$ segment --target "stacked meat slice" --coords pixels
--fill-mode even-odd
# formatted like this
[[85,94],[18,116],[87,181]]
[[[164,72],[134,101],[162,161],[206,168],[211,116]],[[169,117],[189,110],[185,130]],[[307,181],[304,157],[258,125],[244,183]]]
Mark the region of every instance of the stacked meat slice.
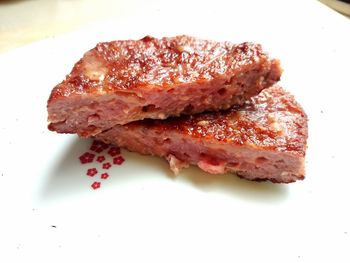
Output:
[[273,182],[288,183],[304,178],[304,162],[307,134],[307,116],[291,95],[275,84],[280,78],[282,72],[278,60],[270,59],[260,46],[252,43],[232,44],[228,42],[217,42],[198,39],[186,36],[157,39],[148,36],[140,40],[118,41],[99,44],[84,55],[64,81],[54,88],[48,102],[49,128],[60,133],[76,133],[83,137],[95,137],[103,141],[121,146],[136,152],[161,156],[169,161],[171,169],[176,173],[183,167],[193,164],[210,173],[236,172],[239,176],[252,180],[269,180]]
[[65,80],[54,88],[49,99],[48,106],[50,129],[63,133],[77,133],[81,136],[86,137],[93,136],[117,124],[123,124],[146,118],[159,119],[164,119],[170,116],[178,116],[182,113],[191,114],[209,110],[226,109],[233,105],[241,104],[247,99],[279,80],[281,72],[278,61],[269,59],[258,44],[246,43],[236,45],[226,42],[221,43],[202,40],[185,36],[157,39],[149,37],[136,41],[117,41],[99,44],[93,49],[87,52],[81,60],[77,62],[72,71]]

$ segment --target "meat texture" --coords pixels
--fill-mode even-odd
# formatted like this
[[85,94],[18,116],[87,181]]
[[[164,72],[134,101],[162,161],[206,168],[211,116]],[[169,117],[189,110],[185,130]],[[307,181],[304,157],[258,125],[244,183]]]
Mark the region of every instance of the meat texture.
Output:
[[278,86],[273,86],[263,91],[257,96],[250,99],[242,106],[219,112],[210,112],[164,120],[149,120],[139,121],[123,125],[118,125],[96,136],[96,138],[105,142],[114,144],[142,154],[156,155],[166,158],[169,162],[171,168],[176,174],[182,168],[192,164],[209,173],[220,174],[227,172],[234,172],[239,176],[251,180],[269,180],[275,183],[290,183],[304,178],[304,162],[307,138],[307,117],[303,110],[291,95]]
[[140,40],[117,41],[100,43],[94,48],[86,53],[81,60],[77,62],[71,72],[64,81],[54,88],[48,101],[49,129],[61,133],[77,133],[83,137],[89,137],[116,125],[146,118],[157,119],[164,119],[170,116],[178,116],[182,113],[191,114],[211,110],[227,109],[233,105],[242,104],[246,99],[256,95],[262,90],[270,86],[280,79],[281,71],[279,61],[269,58],[260,45],[251,43],[244,43],[236,45],[228,42],[216,42],[185,36],[158,39],[147,36]]

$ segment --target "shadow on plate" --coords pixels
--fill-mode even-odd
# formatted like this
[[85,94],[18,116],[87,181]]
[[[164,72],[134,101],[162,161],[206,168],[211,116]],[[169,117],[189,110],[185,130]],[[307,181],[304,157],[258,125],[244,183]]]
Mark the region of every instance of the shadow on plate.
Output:
[[87,188],[89,182],[84,174],[90,166],[87,163],[84,168],[80,163],[78,158],[88,149],[91,142],[90,140],[84,140],[73,137],[71,140],[58,155],[54,164],[47,173],[47,179],[42,187],[41,196],[42,199],[55,199],[69,195],[75,195],[79,194]]
[[234,174],[214,175],[206,173],[195,167],[191,167],[181,172],[181,176],[195,187],[206,192],[219,192],[235,198],[240,198],[248,201],[261,202],[280,202],[285,200],[288,196],[289,189],[287,185],[278,184],[274,184],[270,182],[258,182],[245,180],[240,178]]
[[[207,174],[196,167],[191,167],[182,171],[179,176],[174,176],[170,170],[167,163],[163,159],[155,157],[144,156],[126,151],[122,153],[126,161],[122,166],[113,166],[109,171],[110,177],[105,182],[99,178],[99,174],[91,178],[86,175],[87,169],[99,166],[101,168],[101,164],[96,162],[81,165],[78,158],[88,150],[91,144],[91,140],[85,139],[73,138],[63,150],[55,165],[51,170],[47,180],[43,187],[42,194],[42,198],[49,199],[55,199],[85,193],[91,193],[92,190],[90,186],[93,181],[101,181],[103,184],[101,190],[106,186],[110,189],[126,184],[132,184],[139,185],[146,181],[163,180],[168,180],[172,183],[187,184],[201,191],[224,194],[233,198],[238,198],[256,202],[280,202],[284,200],[288,197],[288,186],[285,185],[273,184],[269,182],[253,182],[241,179],[232,174],[218,175]],[[99,169],[99,173],[107,170]]]

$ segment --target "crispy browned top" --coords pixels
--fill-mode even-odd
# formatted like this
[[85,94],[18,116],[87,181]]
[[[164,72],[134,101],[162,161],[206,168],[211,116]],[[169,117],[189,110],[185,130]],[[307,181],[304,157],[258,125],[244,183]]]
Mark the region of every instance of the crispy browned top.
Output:
[[182,116],[178,118],[170,118],[164,121],[156,120],[149,120],[127,124],[127,127],[132,129],[141,125],[146,128],[157,129],[161,132],[174,130],[184,135],[189,136],[203,140],[211,140],[239,145],[248,145],[259,148],[288,152],[292,152],[305,156],[307,133],[307,117],[304,111],[291,95],[278,86],[274,86],[264,90],[257,96],[250,99],[244,106],[233,108],[226,111],[205,113],[189,116]]
[[263,61],[267,59],[267,55],[262,51],[260,45],[251,43],[244,43],[237,45],[227,42],[218,42],[199,39],[187,36],[181,36],[157,39],[147,36],[140,40],[115,41],[100,43],[94,48],[86,53],[82,59],[76,63],[72,71],[65,80],[54,88],[49,101],[59,97],[66,97],[72,94],[101,94],[118,91],[126,91],[142,87],[146,88],[167,89],[176,84],[204,81],[234,73],[239,74],[239,70],[243,70],[251,65],[253,61]]

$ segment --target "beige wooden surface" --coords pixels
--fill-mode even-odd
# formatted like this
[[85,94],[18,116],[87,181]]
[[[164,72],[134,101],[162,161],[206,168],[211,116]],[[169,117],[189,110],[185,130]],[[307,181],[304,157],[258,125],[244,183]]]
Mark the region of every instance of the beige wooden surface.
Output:
[[[0,0],[0,54],[5,52],[35,41],[52,37],[63,33],[72,31],[95,22],[109,19],[115,19],[140,12],[151,5],[156,6],[161,0],[66,0]],[[322,2],[331,2],[331,0],[322,0]],[[176,4],[175,0],[172,4]]]
[[140,0],[0,0],[0,53],[2,53],[20,46],[39,40],[48,38],[54,36],[77,29],[88,24],[107,19],[112,19],[140,12],[147,6],[157,3],[155,0],[148,0],[144,1]]

